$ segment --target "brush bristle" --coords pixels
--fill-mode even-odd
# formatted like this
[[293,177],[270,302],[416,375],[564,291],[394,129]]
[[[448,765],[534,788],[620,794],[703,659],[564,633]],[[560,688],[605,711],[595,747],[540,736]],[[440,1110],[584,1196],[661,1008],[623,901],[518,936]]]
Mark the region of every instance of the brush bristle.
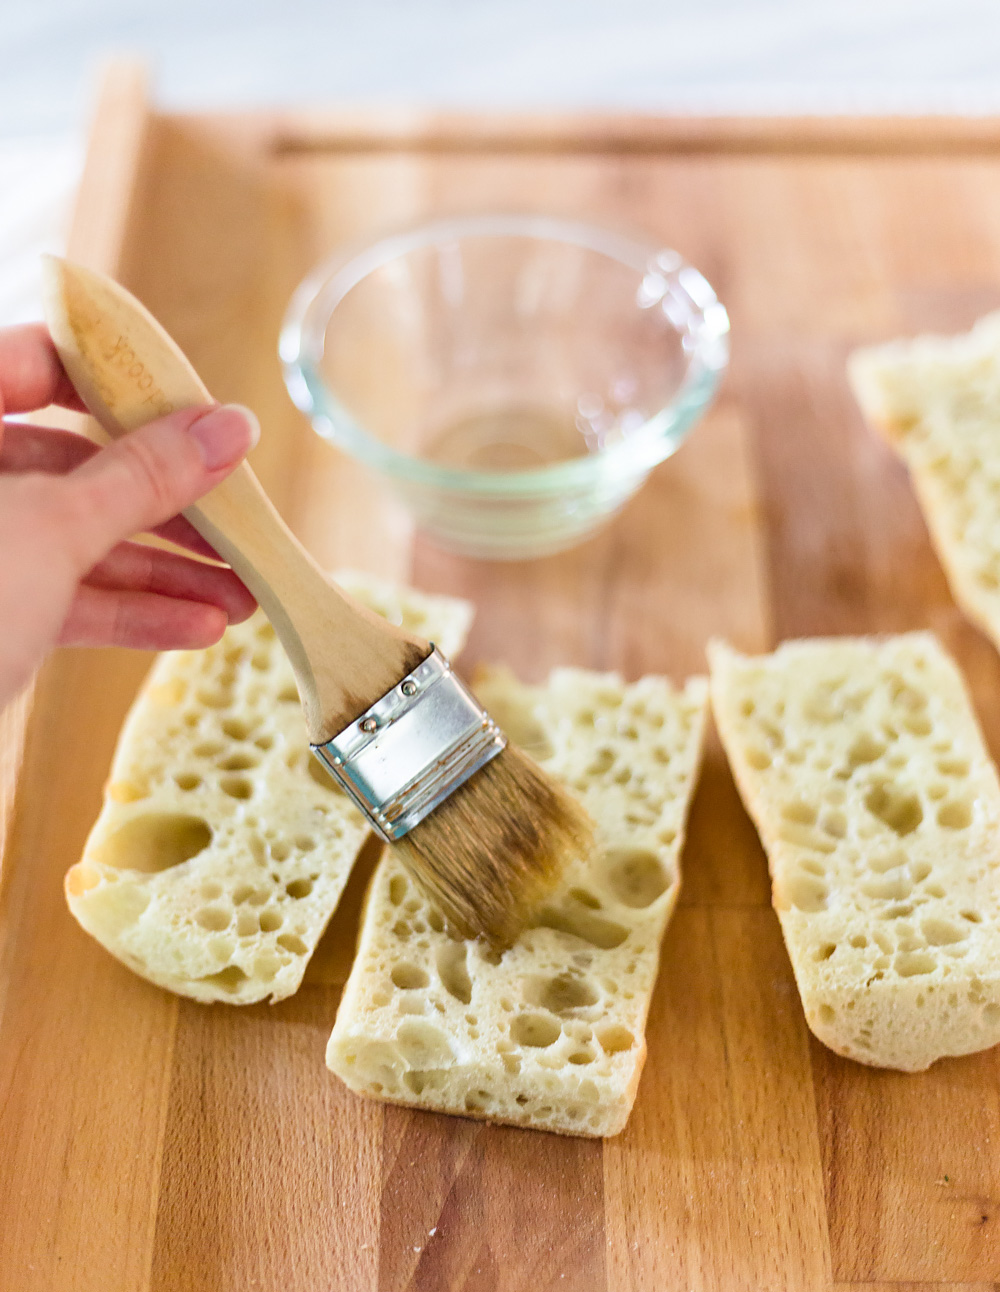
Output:
[[483,936],[497,947],[509,946],[530,918],[531,912],[555,885],[568,861],[593,846],[593,825],[579,804],[523,753],[510,745],[455,791],[426,818],[394,845],[396,852],[452,928],[465,937]]

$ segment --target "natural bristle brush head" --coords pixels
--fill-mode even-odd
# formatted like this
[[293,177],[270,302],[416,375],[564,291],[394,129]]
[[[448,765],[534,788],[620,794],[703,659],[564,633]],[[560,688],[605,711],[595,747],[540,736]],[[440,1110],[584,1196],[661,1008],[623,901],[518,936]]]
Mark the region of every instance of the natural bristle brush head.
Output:
[[569,860],[587,853],[593,845],[593,824],[580,805],[521,751],[509,745],[392,846],[452,929],[466,937],[482,936],[497,948],[509,946],[529,921],[532,912],[558,881]]

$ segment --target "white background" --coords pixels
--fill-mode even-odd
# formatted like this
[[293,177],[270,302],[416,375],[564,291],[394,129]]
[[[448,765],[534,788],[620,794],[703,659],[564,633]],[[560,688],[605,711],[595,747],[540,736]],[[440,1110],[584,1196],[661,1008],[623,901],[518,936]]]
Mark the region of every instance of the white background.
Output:
[[118,51],[148,58],[159,102],[168,108],[239,107],[269,104],[417,103],[477,107],[588,107],[690,112],[1000,112],[1000,0],[687,0],[302,0],[0,0],[0,322],[36,314],[35,266],[40,248],[58,246],[78,169],[87,114],[101,59]]
[[110,48],[148,54],[158,67],[162,101],[170,106],[349,100],[495,105],[619,106],[707,111],[1000,110],[1000,6],[996,0],[672,0],[153,0],[0,0],[0,133],[71,129],[85,106],[88,68]]

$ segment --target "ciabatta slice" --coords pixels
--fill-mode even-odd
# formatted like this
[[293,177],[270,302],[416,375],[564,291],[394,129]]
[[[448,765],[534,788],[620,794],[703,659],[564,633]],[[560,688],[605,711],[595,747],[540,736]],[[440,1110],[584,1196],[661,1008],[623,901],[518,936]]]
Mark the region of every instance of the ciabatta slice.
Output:
[[[158,985],[198,1000],[237,1003],[282,999],[297,990],[314,947],[333,912],[368,830],[363,818],[311,754],[291,667],[260,611],[247,622],[229,629],[219,644],[203,652],[169,652],[158,657],[122,728],[101,813],[86,843],[83,859],[66,874],[65,889],[70,910],[85,930],[128,967]],[[367,576],[343,573],[337,581],[360,600],[410,630],[432,636],[449,655],[461,649],[472,614],[467,602],[420,594]]]
[[622,1130],[632,1106],[646,1051],[644,1027],[657,969],[660,943],[678,894],[680,853],[701,751],[707,696],[705,679],[692,679],[682,692],[654,676],[628,686],[617,676],[560,668],[543,687],[522,685],[505,671],[482,675],[477,690],[487,708],[519,744],[577,793],[597,825],[598,848],[573,864],[560,889],[511,948],[500,956],[483,943],[454,939],[393,859],[382,860],[373,877],[354,963],[327,1050],[327,1065],[352,1088],[382,1100],[575,1135],[608,1136]]
[[809,1026],[820,1040],[838,1053],[871,1065],[917,1072],[941,1057],[984,1049],[1000,1042],[1000,787],[958,669],[929,632],[880,639],[848,638],[788,641],[770,656],[746,657],[718,642],[709,646],[712,700],[716,720],[739,790],[767,851],[776,907]]
[[981,320],[968,334],[951,337],[928,336],[855,351],[849,361],[849,379],[866,419],[887,438],[906,463],[932,539],[957,604],[1000,646],[1000,311]]

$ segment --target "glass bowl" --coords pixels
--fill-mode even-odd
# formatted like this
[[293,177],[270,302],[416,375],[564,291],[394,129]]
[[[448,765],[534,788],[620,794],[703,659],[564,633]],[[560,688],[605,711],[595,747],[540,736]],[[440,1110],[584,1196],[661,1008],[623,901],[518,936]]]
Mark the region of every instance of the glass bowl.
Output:
[[656,465],[675,451],[712,398],[728,360],[729,317],[703,276],[673,251],[584,224],[531,215],[487,215],[439,220],[336,257],[307,276],[292,299],[281,333],[280,351],[290,394],[320,435],[379,474],[398,494],[428,535],[447,548],[482,558],[519,559],[550,554],[582,540],[619,509]]

